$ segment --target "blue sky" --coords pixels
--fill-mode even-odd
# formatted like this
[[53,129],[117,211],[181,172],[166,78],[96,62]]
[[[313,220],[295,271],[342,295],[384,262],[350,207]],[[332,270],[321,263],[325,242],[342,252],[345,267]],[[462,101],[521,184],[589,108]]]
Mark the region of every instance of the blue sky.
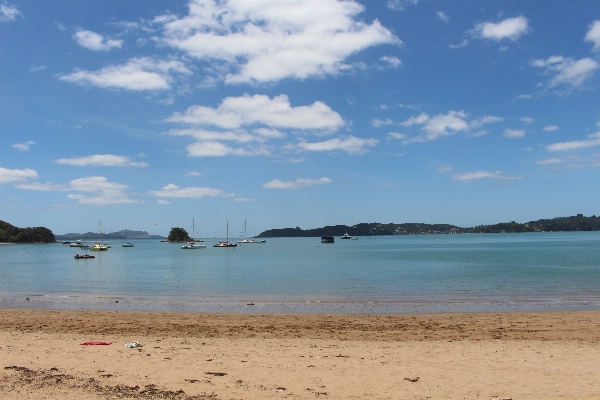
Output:
[[174,225],[191,230],[193,217],[201,237],[225,236],[225,222],[228,218],[231,236],[238,236],[246,219],[250,236],[270,228],[296,227],[307,228],[365,222],[407,222],[448,223],[464,226],[582,214],[598,214],[600,159],[600,2],[590,1],[332,1],[197,1],[57,2],[7,1],[0,3],[0,218],[17,226],[45,226],[57,233],[97,231],[100,220],[106,232],[128,228],[166,235]]

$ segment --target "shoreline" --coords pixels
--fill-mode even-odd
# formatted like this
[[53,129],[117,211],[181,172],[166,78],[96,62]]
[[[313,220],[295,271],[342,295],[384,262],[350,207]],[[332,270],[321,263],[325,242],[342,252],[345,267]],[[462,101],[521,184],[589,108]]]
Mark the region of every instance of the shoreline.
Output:
[[[166,398],[182,400],[212,399],[373,399],[477,398],[486,399],[557,399],[562,398],[595,399],[600,398],[600,367],[600,311],[368,315],[346,314],[240,314],[8,309],[0,309],[0,357],[4,362],[4,369],[0,371],[0,397],[15,399],[50,399],[77,398],[88,400],[115,398]],[[108,346],[81,346],[86,341],[110,341]],[[140,341],[144,347],[128,348],[123,345]]]

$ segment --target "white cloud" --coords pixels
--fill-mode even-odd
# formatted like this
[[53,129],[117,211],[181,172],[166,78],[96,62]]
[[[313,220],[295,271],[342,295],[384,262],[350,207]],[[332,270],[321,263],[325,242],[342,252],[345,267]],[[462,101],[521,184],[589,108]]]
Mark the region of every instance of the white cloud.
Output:
[[240,97],[226,97],[217,108],[213,108],[201,106],[191,106],[183,113],[175,113],[165,121],[199,125],[210,125],[228,129],[233,129],[256,124],[261,124],[273,128],[280,128],[310,130],[334,131],[345,125],[339,114],[322,102],[318,101],[308,106],[292,107],[287,95],[282,94],[271,99],[265,95],[257,95],[251,96],[247,94]]
[[561,85],[569,85],[573,87],[579,87],[587,80],[592,77],[594,73],[600,66],[597,61],[590,58],[583,58],[579,60],[560,56],[552,56],[545,60],[541,59],[535,59],[531,61],[531,65],[538,68],[545,68],[546,73],[553,76],[547,84],[548,89],[554,87]]
[[148,167],[148,164],[144,162],[134,162],[129,157],[107,154],[99,155],[93,155],[81,157],[66,158],[62,158],[55,161],[56,163],[64,165],[102,167],[138,167],[143,168]]
[[33,65],[29,70],[32,72],[36,72],[41,71],[47,69],[47,66],[44,65],[38,66]]
[[487,115],[483,117],[472,121],[469,124],[471,128],[478,128],[486,124],[492,123],[501,122],[505,120],[505,118],[501,117]]
[[391,139],[403,140],[407,139],[407,135],[405,134],[394,132],[389,132],[387,136]]
[[271,154],[267,147],[263,145],[254,147],[244,148],[235,148],[229,147],[219,142],[213,141],[202,141],[193,143],[187,146],[188,156],[193,157],[219,157],[231,155],[240,156],[267,156]]
[[18,143],[11,146],[12,147],[20,151],[27,151],[29,150],[31,146],[36,144],[36,142],[32,141],[28,141],[23,143]]
[[559,130],[557,129],[561,129],[558,126],[554,125],[550,125],[543,128],[543,130],[547,132],[554,131]]
[[463,39],[460,44],[455,45],[451,44],[450,43],[449,48],[453,49],[457,49],[465,47],[468,45],[468,41],[465,39]]
[[277,179],[268,182],[262,185],[263,188],[272,189],[290,189],[295,190],[312,187],[319,185],[331,183],[332,181],[330,178],[324,177],[319,179],[301,178],[297,179],[293,181],[284,181]]
[[203,174],[199,172],[195,171],[191,171],[183,175],[186,176],[202,176]]
[[567,160],[564,158],[555,157],[557,158],[552,158],[538,161],[534,164],[541,165],[545,165],[559,163],[565,162]]
[[138,201],[129,198],[124,190],[128,189],[128,185],[108,181],[106,177],[98,176],[91,176],[89,177],[76,179],[69,182],[69,189],[75,191],[92,193],[92,196],[80,194],[70,194],[67,196],[69,199],[76,200],[81,204],[97,205],[124,204],[138,203]]
[[263,142],[267,140],[267,137],[259,135],[254,135],[250,134],[244,130],[228,131],[212,131],[195,128],[190,129],[173,129],[168,131],[167,134],[173,136],[189,136],[194,138],[199,141],[234,141],[240,143],[259,142]]
[[22,13],[21,12],[15,5],[9,4],[6,2],[2,3],[4,4],[0,4],[0,22],[10,22],[15,20],[17,16],[19,16],[23,17]]
[[528,94],[524,94],[517,96],[517,99],[520,99],[527,100],[532,98],[532,95]]
[[376,20],[371,24],[353,19],[365,9],[362,5],[354,1],[323,0],[319,1],[301,0],[290,2],[256,1],[226,1],[192,0],[189,4],[189,14],[183,17],[165,16],[156,18],[155,22],[164,24],[162,41],[168,45],[181,50],[197,59],[206,61],[220,67],[219,75],[225,75],[226,83],[271,82],[286,78],[304,79],[309,77],[336,74],[348,68],[344,61],[348,57],[367,48],[382,44],[401,44],[400,40]]
[[440,11],[436,13],[436,14],[440,20],[446,23],[448,23],[450,18],[449,17],[448,15],[441,11]]
[[449,172],[453,170],[454,169],[450,166],[439,166],[438,168],[438,172],[443,173]]
[[339,150],[347,152],[349,154],[363,154],[369,151],[366,147],[374,147],[378,142],[378,140],[373,138],[368,139],[364,139],[353,136],[350,136],[342,139],[336,138],[320,142],[315,142],[311,143],[304,141],[299,142],[297,146],[299,149],[307,151],[335,151]]
[[230,197],[233,195],[228,194],[221,190],[207,187],[191,187],[181,188],[178,186],[173,184],[169,184],[156,191],[148,191],[149,194],[157,197],[166,198],[189,198],[200,199],[206,197]]
[[526,132],[524,129],[519,129],[521,130],[515,129],[511,129],[509,128],[504,131],[504,136],[508,138],[514,139],[517,138],[521,138],[525,136]]
[[0,184],[15,182],[21,182],[26,181],[32,179],[37,179],[38,175],[36,171],[32,169],[27,168],[22,170],[16,169],[9,169],[0,167]]
[[591,147],[600,146],[600,132],[598,132],[587,136],[588,140],[561,142],[549,145],[545,148],[549,151],[564,151],[575,150],[583,148],[587,148]]
[[166,200],[162,199],[157,199],[157,204],[165,205],[172,204],[172,203]]
[[65,25],[59,22],[55,22],[55,24],[56,28],[64,32],[68,31],[67,30],[65,26],[63,26]]
[[116,65],[105,67],[97,71],[77,70],[75,72],[65,75],[59,75],[60,80],[81,85],[90,85],[106,89],[122,89],[136,91],[157,91],[170,89],[173,81],[171,73],[178,73],[188,75],[192,73],[182,62],[174,60],[164,61],[142,56],[141,58],[133,58],[123,65]]
[[376,129],[377,128],[381,126],[394,124],[393,123],[393,121],[389,118],[388,118],[385,120],[375,119],[371,121],[372,127],[373,125]]
[[14,185],[17,188],[26,190],[41,191],[65,191],[69,190],[69,186],[62,184],[57,184],[50,182],[45,183],[33,182],[29,182],[25,183],[22,183]]
[[527,18],[520,16],[519,17],[509,18],[506,19],[497,23],[488,22],[477,24],[471,32],[474,37],[499,41],[505,39],[509,39],[514,41],[518,40],[520,36],[529,32],[530,29]]
[[482,179],[486,178],[490,179],[513,180],[523,178],[520,176],[507,176],[503,175],[500,171],[493,172],[487,171],[478,171],[476,172],[471,172],[459,174],[455,174],[451,176],[452,181],[472,181],[478,179]]
[[380,61],[382,61],[386,63],[389,68],[393,68],[395,69],[402,65],[402,61],[396,57],[392,56],[384,56],[380,58]]
[[416,5],[418,2],[418,0],[388,0],[386,4],[388,8],[393,10],[400,11],[404,10],[404,6],[405,7],[409,5]]
[[600,49],[600,20],[597,20],[590,24],[589,30],[586,35],[584,40],[589,41],[594,43],[593,50],[594,51],[599,51]]
[[447,136],[460,131],[465,131],[470,129],[469,123],[464,120],[467,118],[465,111],[454,111],[452,110],[445,114],[440,114],[430,118],[426,113],[422,113],[418,116],[414,116],[401,123],[402,126],[423,125],[421,129],[425,131],[425,137],[421,136],[411,139],[411,141],[432,141],[443,136]]
[[523,122],[527,124],[531,124],[531,123],[535,122],[535,119],[530,117],[522,117],[519,119]]
[[236,197],[232,199],[232,200],[236,202],[247,202],[256,201],[256,199],[252,198],[240,197]]
[[73,36],[73,39],[81,46],[90,50],[95,51],[109,51],[113,48],[121,48],[123,44],[123,40],[106,39],[101,35],[97,33],[87,30],[82,29],[78,29]]

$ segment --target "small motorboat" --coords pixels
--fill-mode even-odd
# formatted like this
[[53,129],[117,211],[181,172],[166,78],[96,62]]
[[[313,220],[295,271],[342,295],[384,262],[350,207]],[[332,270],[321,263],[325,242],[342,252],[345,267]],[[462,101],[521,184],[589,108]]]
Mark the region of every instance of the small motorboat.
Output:
[[343,239],[350,239],[352,238],[347,232],[340,238]]
[[95,258],[95,256],[87,254],[77,254],[73,257],[76,259],[86,259]]
[[237,244],[235,243],[230,243],[227,241],[220,241],[213,245],[213,247],[237,247]]
[[322,236],[321,239],[321,243],[334,243],[334,237],[332,236]]
[[191,241],[192,242],[188,242],[180,248],[185,249],[202,249],[206,248],[206,245],[202,244],[196,244],[195,242]]

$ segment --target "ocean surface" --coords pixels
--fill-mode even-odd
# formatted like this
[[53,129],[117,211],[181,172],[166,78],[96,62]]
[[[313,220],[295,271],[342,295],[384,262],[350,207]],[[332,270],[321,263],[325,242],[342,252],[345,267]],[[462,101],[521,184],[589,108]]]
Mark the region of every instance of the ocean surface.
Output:
[[206,249],[182,250],[181,245],[150,240],[136,240],[134,248],[123,248],[120,241],[106,242],[113,247],[106,252],[90,252],[96,259],[75,259],[74,255],[84,251],[59,244],[29,245],[0,245],[0,308],[13,308],[171,311],[188,312],[317,313],[403,313],[505,311],[600,310],[600,232],[570,232],[566,233],[543,233],[361,237],[357,240],[342,240],[337,236],[334,244],[320,244],[320,238],[271,238],[264,244],[243,244],[234,249],[212,248],[217,239],[205,239]]

